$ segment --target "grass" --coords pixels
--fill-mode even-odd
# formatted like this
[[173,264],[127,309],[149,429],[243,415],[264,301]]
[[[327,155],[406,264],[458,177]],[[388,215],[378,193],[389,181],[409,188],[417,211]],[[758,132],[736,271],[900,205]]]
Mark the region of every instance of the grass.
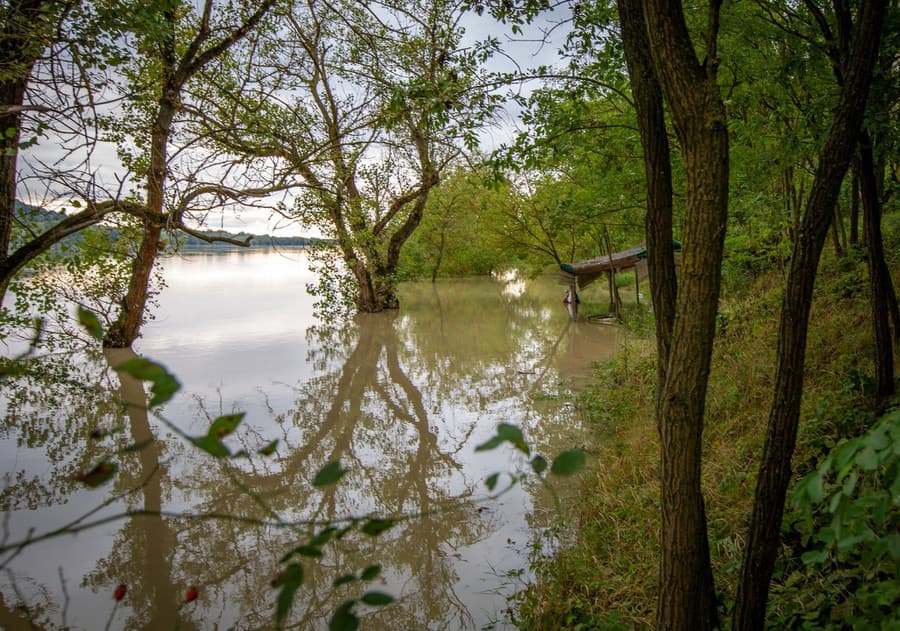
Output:
[[[535,561],[537,582],[518,595],[519,624],[522,629],[627,629],[653,626],[656,595],[659,520],[658,441],[652,413],[655,372],[655,343],[651,335],[628,336],[627,348],[618,357],[597,367],[597,386],[578,400],[587,419],[592,423],[600,446],[583,483],[576,539],[560,553]],[[780,276],[759,277],[745,290],[721,301],[712,373],[709,382],[704,438],[704,491],[716,589],[727,611],[736,586],[770,401],[782,286]],[[798,478],[810,470],[826,450],[842,437],[858,433],[871,418],[869,403],[857,386],[872,371],[871,344],[865,265],[861,260],[826,260],[821,269],[811,321],[800,434],[793,464]],[[769,607],[770,622],[777,626],[796,618],[798,593],[821,595],[825,577],[807,571],[799,577],[795,549],[777,567]],[[648,318],[633,314],[624,321],[635,332],[646,333]],[[789,532],[792,517],[789,507],[784,521]],[[800,536],[787,532],[786,541]]]

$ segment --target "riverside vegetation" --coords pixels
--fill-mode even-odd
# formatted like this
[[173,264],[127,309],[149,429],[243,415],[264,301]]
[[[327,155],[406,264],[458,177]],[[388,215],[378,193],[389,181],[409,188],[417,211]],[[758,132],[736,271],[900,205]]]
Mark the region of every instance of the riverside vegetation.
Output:
[[[717,628],[727,615],[733,628],[866,624],[891,626],[897,608],[897,460],[895,355],[900,324],[896,287],[899,8],[886,0],[675,3],[661,0],[582,1],[491,0],[367,3],[269,0],[259,3],[106,0],[91,3],[21,0],[5,7],[0,44],[0,296],[9,288],[17,308],[4,310],[4,325],[86,304],[102,320],[106,348],[128,347],[139,338],[162,280],[155,265],[169,231],[241,246],[232,236],[200,232],[202,221],[255,205],[318,230],[324,238],[313,251],[319,276],[309,287],[327,317],[398,310],[400,280],[495,272],[511,267],[533,271],[647,242],[653,319],[626,313],[626,325],[655,331],[600,372],[605,386],[586,400],[604,452],[582,525],[583,546],[561,553],[522,600],[523,626],[646,624],[687,631]],[[489,13],[515,37],[532,23],[547,37],[566,28],[558,64],[508,73],[488,72],[492,57],[507,52],[498,37],[467,41],[463,23]],[[507,100],[518,105],[524,131],[484,160],[477,141]],[[17,218],[15,194],[38,187],[66,212],[49,228]],[[108,178],[96,171],[95,152],[103,141],[117,145],[119,161]],[[48,162],[39,146],[51,138],[64,158]],[[672,239],[684,245],[677,275]],[[501,90],[540,80],[534,91]]]
[[[883,407],[875,405],[864,262],[854,251],[844,257],[827,254],[814,300],[801,428],[794,462],[795,478],[781,536],[780,561],[774,574],[766,623],[768,628],[885,629],[897,627],[900,592],[896,579],[900,556],[898,495],[900,483],[900,401],[893,399]],[[631,311],[626,325],[635,331],[620,355],[597,366],[597,384],[579,397],[579,403],[602,444],[582,487],[577,531],[572,544],[551,558],[536,559],[539,580],[519,595],[519,624],[523,629],[627,629],[652,626],[656,602],[658,541],[650,534],[659,528],[659,445],[653,420],[655,362],[652,320],[647,312]],[[751,280],[732,277],[739,284],[720,304],[706,419],[704,486],[708,497],[711,552],[720,594],[734,593],[772,383],[771,367],[777,311],[784,281],[779,274],[765,273]],[[890,222],[890,252],[900,252],[900,228],[895,215]],[[900,258],[893,256],[890,265],[896,280],[900,272]]]

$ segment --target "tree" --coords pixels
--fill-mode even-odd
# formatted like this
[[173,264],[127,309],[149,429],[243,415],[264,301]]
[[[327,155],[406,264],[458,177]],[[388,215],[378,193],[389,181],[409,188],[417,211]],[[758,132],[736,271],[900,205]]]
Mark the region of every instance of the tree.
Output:
[[647,196],[644,226],[648,257],[648,270],[652,293],[657,345],[657,393],[661,394],[664,390],[675,310],[677,291],[673,246],[672,173],[669,142],[666,128],[662,92],[654,70],[642,7],[639,0],[619,0],[617,4],[622,40],[642,145]]
[[489,53],[488,48],[460,48],[460,7],[454,2],[435,0],[412,9],[403,3],[381,2],[375,8],[352,3],[293,2],[278,17],[277,26],[251,45],[256,54],[241,68],[232,70],[232,79],[204,105],[206,125],[218,142],[235,152],[282,163],[302,180],[304,191],[288,215],[318,229],[334,243],[352,279],[357,309],[366,313],[396,308],[395,278],[401,250],[422,219],[430,193],[447,167],[462,151],[461,144],[475,145],[475,130],[493,108],[492,101],[474,86],[479,68]]
[[458,167],[443,178],[442,182],[431,193],[420,225],[402,250],[399,270],[402,277],[430,277],[433,283],[440,276],[463,276],[475,274],[487,274],[507,263],[491,231],[495,227],[502,209],[509,201],[509,187],[504,183],[489,186],[484,183],[485,173]]
[[[104,343],[107,347],[127,347],[137,338],[144,318],[151,274],[156,257],[162,246],[161,235],[166,224],[176,224],[183,229],[182,216],[190,203],[204,192],[234,197],[239,194],[222,187],[213,187],[210,191],[196,190],[184,196],[180,207],[166,209],[165,189],[170,167],[168,149],[180,112],[184,110],[185,88],[206,65],[221,55],[255,28],[273,5],[276,0],[266,0],[253,9],[233,15],[231,9],[223,5],[214,17],[214,0],[205,0],[200,16],[194,16],[192,7],[181,2],[157,2],[139,11],[137,6],[132,9],[134,15],[149,14],[148,20],[131,24],[136,46],[141,53],[127,72],[134,99],[126,104],[125,136],[129,137],[144,151],[130,159],[130,165],[146,182],[146,214],[142,221],[142,238],[132,266],[131,278],[117,319],[107,331]],[[137,123],[128,135],[128,122]],[[122,138],[122,128],[115,130]]]
[[653,65],[672,118],[686,172],[685,211],[682,232],[682,277],[678,287],[667,368],[662,391],[658,395],[657,421],[661,444],[661,484],[662,506],[660,596],[657,612],[657,627],[668,629],[710,629],[717,625],[717,607],[710,561],[705,508],[700,484],[703,419],[721,277],[721,269],[728,200],[728,135],[725,109],[717,81],[720,0],[710,0],[703,44],[704,60],[698,59],[680,3],[645,1],[643,5]]
[[[851,31],[843,31],[849,42],[848,55],[842,59],[839,69],[843,79],[830,130],[819,152],[818,163],[799,233],[795,241],[780,319],[773,397],[754,499],[753,509],[733,617],[733,626],[737,629],[757,629],[763,627],[769,585],[777,552],[786,491],[791,478],[791,460],[796,439],[803,385],[803,373],[808,325],[814,283],[821,253],[834,213],[834,207],[857,142],[865,108],[887,3],[881,0],[861,4]],[[815,16],[816,6],[810,1],[805,3]]]
[[[75,2],[44,0],[18,0],[4,4],[0,17],[0,128],[2,135],[0,139],[0,300],[4,296],[12,276],[26,263],[65,236],[97,221],[103,213],[93,209],[67,219],[47,233],[36,236],[22,247],[19,243],[14,252],[10,252],[12,232],[16,223],[16,193],[20,182],[18,167],[21,149],[32,146],[49,129],[62,136],[72,120],[80,117],[80,111],[89,108],[73,108],[73,101],[81,99],[90,105],[94,79],[89,72],[97,58],[107,52],[105,39],[97,36],[97,26],[105,22],[102,15]],[[75,69],[67,76],[60,76],[63,65]],[[72,151],[61,144],[64,152]]]
[[[29,109],[25,102],[26,92],[33,68],[47,46],[55,25],[55,16],[62,4],[43,0],[19,0],[5,3],[2,9],[2,31],[0,35],[0,108],[0,129],[2,133],[0,140],[0,230],[0,254],[5,258],[8,251],[15,217],[15,202],[17,178],[17,165],[23,112]],[[4,284],[0,289],[0,297],[5,290]]]

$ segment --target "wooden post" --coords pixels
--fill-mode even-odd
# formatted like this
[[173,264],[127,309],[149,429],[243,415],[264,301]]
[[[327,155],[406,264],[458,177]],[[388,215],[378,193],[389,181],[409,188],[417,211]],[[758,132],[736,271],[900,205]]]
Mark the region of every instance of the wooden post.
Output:
[[634,267],[635,281],[635,289],[636,305],[640,307],[640,302],[639,279],[639,274],[636,266]]

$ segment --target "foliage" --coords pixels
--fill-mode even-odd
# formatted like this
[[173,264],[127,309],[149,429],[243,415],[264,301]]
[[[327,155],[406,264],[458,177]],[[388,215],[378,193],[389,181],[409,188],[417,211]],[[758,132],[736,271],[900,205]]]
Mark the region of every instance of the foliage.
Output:
[[403,279],[420,278],[455,277],[487,274],[510,265],[510,254],[502,250],[497,233],[501,214],[510,202],[510,192],[507,184],[490,186],[481,174],[457,168],[446,176],[430,195],[420,224],[401,252],[398,277]]
[[[829,591],[841,590],[841,598],[816,598],[814,604],[781,619],[784,624],[839,628],[849,624],[854,628],[888,628],[900,623],[897,612],[900,595],[897,578],[900,567],[900,506],[900,411],[893,411],[880,419],[865,434],[841,441],[814,470],[794,485],[793,500],[796,514],[794,527],[804,534],[801,542],[806,549],[801,558],[802,563],[829,583]],[[796,568],[795,573],[802,576],[807,570]],[[787,585],[798,578],[788,577]]]
[[[63,240],[28,264],[11,282],[12,308],[4,308],[0,320],[0,332],[5,336],[27,328],[29,314],[40,314],[45,326],[45,333],[41,341],[44,347],[51,350],[67,340],[81,336],[81,329],[71,326],[71,313],[73,305],[89,309],[108,325],[117,315],[128,281],[129,263],[134,255],[136,222],[123,219],[116,225],[100,225],[87,228]],[[12,233],[14,241],[23,241],[35,231],[45,229],[48,220],[40,219],[21,222]],[[153,278],[156,288],[164,287],[164,280],[158,274]]]
[[[895,411],[880,421],[879,430],[868,407],[873,370],[867,356],[871,335],[867,322],[864,263],[828,254],[822,268],[811,329],[805,404],[794,465],[805,507],[787,506],[781,560],[773,579],[767,624],[773,628],[868,628],[865,616],[892,626],[889,617],[896,609],[896,566],[887,544],[896,538],[897,507],[889,489],[896,478],[896,438],[883,445],[898,417]],[[518,619],[522,628],[548,628],[561,619],[574,628],[634,628],[652,625],[657,573],[655,526],[659,518],[657,433],[651,419],[656,368],[651,328],[629,340],[619,356],[596,366],[596,386],[580,396],[578,404],[587,422],[594,426],[600,453],[589,462],[580,498],[577,530],[552,557],[535,556],[536,583],[519,595]],[[705,465],[704,492],[708,500],[712,560],[724,595],[733,592],[742,552],[741,541],[757,466],[771,386],[771,340],[783,285],[777,269],[763,272],[742,289],[735,288],[722,302],[708,400],[708,423],[704,436]],[[819,538],[824,529],[826,540],[835,515],[828,508],[836,500],[853,523],[840,526],[846,540],[864,531],[869,544],[838,550],[836,540],[827,545]],[[883,448],[873,450],[887,463],[867,472],[856,461],[870,440]],[[825,466],[820,502],[812,504],[801,488]],[[854,453],[839,484],[836,451],[843,449],[842,458]],[[800,559],[805,553],[821,554],[827,547],[827,559],[809,566]],[[852,498],[841,494],[852,473],[859,475]],[[866,438],[868,430],[881,438]]]
[[[354,300],[360,310],[370,312],[397,307],[396,276],[401,251],[422,220],[431,190],[457,157],[477,144],[476,132],[498,107],[497,100],[480,88],[482,66],[492,52],[491,45],[462,46],[459,7],[451,2],[435,0],[413,9],[401,3],[379,1],[377,10],[355,4],[286,3],[266,31],[247,44],[242,56],[225,60],[218,71],[229,79],[217,82],[206,94],[200,124],[224,150],[251,157],[262,167],[274,164],[276,174],[287,173],[301,191],[292,208],[281,211],[337,244],[346,272],[356,285]],[[318,291],[329,297],[344,291],[343,278],[326,277]],[[339,287],[324,287],[334,279]]]

